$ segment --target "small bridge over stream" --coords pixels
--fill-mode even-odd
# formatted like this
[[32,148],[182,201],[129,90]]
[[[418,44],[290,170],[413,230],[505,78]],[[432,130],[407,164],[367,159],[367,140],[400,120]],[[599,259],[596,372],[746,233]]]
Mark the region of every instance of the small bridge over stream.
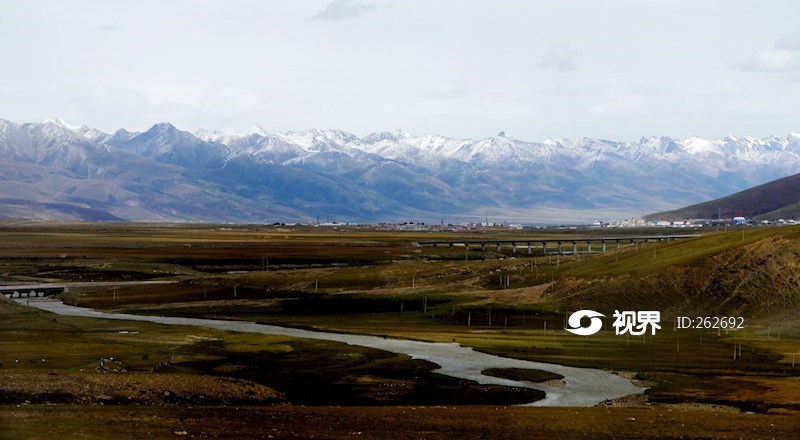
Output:
[[4,295],[7,298],[13,299],[22,298],[41,298],[61,294],[66,290],[66,285],[52,284],[34,284],[30,285],[0,286],[0,294]]

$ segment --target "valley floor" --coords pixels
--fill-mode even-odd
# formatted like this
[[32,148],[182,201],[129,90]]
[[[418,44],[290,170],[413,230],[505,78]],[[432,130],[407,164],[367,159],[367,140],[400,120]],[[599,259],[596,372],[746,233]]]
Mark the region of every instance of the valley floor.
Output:
[[244,406],[230,407],[42,405],[7,406],[0,406],[0,439],[41,438],[130,439],[193,438],[226,439],[287,439],[338,438],[377,439],[502,438],[507,439],[604,438],[627,439],[655,438],[668,439],[711,438],[795,439],[799,428],[797,415],[771,415],[710,412],[705,408],[676,408],[658,405],[645,408],[533,408],[482,406],[307,407],[286,405],[263,407]]
[[[204,328],[53,315],[0,300],[0,438],[178,438],[387,438],[528,438],[795,438],[800,426],[800,342],[797,253],[800,249],[800,228],[768,228],[713,234],[685,241],[628,245],[601,255],[543,255],[456,248],[417,248],[410,243],[421,239],[451,237],[445,233],[420,235],[362,230],[309,230],[274,227],[220,227],[185,225],[73,224],[0,224],[0,272],[4,284],[66,283],[65,303],[130,313],[242,320],[313,329],[461,344],[500,356],[615,371],[650,389],[645,395],[621,399],[591,408],[526,408],[510,406],[540,399],[532,390],[482,385],[435,374],[436,364],[378,350],[325,341],[227,332]],[[663,310],[662,331],[650,338],[627,338],[615,335],[607,319],[601,333],[581,338],[563,331],[567,311],[593,307],[610,317],[614,306]],[[674,317],[685,313],[746,315],[748,327],[743,331],[673,330]],[[558,377],[534,371],[493,372],[558,383]],[[544,231],[545,236],[569,239],[575,231]],[[509,239],[520,232],[497,231],[487,237]],[[165,281],[158,284],[131,281]]]

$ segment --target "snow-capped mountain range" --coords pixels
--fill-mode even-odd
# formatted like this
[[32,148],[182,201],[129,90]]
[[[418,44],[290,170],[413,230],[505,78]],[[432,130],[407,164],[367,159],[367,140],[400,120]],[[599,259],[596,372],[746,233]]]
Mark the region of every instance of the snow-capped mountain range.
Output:
[[162,122],[143,132],[117,131],[109,134],[86,126],[75,127],[58,120],[20,124],[0,119],[0,218],[253,222],[328,220],[340,222],[478,220],[488,213],[495,221],[526,222],[554,222],[637,216],[708,200],[800,172],[800,134],[760,139],[730,136],[719,140],[649,137],[626,143],[586,137],[574,140],[550,139],[540,142],[522,141],[502,133],[485,139],[457,139],[436,135],[415,136],[400,130],[360,136],[337,130],[311,130],[299,132],[272,133],[257,125],[241,134],[200,129],[192,134]]

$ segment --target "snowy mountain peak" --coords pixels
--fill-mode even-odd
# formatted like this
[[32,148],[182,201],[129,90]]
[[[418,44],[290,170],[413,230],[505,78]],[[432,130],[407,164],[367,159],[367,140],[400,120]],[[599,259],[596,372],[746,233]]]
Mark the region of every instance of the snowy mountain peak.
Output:
[[109,139],[111,135],[100,130],[93,128],[89,127],[84,124],[74,131],[86,138],[95,141],[101,142],[105,142]]
[[131,132],[123,128],[120,128],[110,135],[110,140],[116,140],[114,139],[123,140],[128,140],[141,133],[135,132]]
[[716,151],[716,148],[714,142],[702,138],[696,137],[692,137],[687,139],[683,142],[685,151],[691,154],[698,154],[711,153]]
[[217,142],[226,143],[226,139],[232,137],[232,136],[223,131],[204,129],[198,129],[192,132],[192,134],[199,139],[208,142]]
[[168,122],[160,122],[162,123],[157,123],[152,126],[147,132],[153,132],[168,133],[175,132],[179,131],[175,126]]
[[255,124],[248,130],[241,134],[244,136],[257,135],[262,137],[266,137],[270,134],[267,131],[258,124]]
[[[627,214],[654,212],[714,198],[800,171],[800,133],[763,138],[729,137],[712,140],[695,137],[684,139],[652,136],[629,142],[586,137],[575,139],[548,139],[537,143],[508,137],[504,132],[482,139],[462,139],[432,134],[418,136],[399,130],[374,133],[362,138],[340,130],[312,130],[271,134],[258,125],[238,135],[214,130],[183,131],[168,123],[155,124],[145,132],[133,133],[122,129],[110,134],[85,126],[75,128],[59,120],[21,125],[0,119],[0,158],[9,162],[0,178],[23,185],[5,185],[18,197],[18,188],[37,189],[40,200],[73,203],[78,199],[90,207],[109,211],[116,217],[138,219],[193,219],[247,221],[309,218],[322,210],[353,220],[395,219],[413,213],[419,215],[466,217],[488,209],[505,209],[524,221],[544,210],[586,212],[611,207]],[[109,190],[96,191],[100,179],[107,180]],[[91,179],[92,187],[82,185]]]
[[54,124],[65,128],[71,130],[76,131],[81,127],[74,126],[69,124],[63,120],[59,118],[54,118],[52,119],[46,119],[42,122],[47,123]]
[[558,138],[548,138],[543,141],[542,142],[543,145],[550,146],[557,146],[565,144],[565,140]]

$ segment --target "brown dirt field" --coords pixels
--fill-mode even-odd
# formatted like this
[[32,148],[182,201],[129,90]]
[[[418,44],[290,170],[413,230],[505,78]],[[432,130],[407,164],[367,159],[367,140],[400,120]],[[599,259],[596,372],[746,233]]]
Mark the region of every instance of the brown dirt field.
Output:
[[743,408],[748,408],[755,411],[765,411],[771,409],[790,409],[800,411],[800,377],[790,377],[784,378],[729,376],[724,375],[706,376],[693,376],[664,373],[657,373],[662,383],[656,386],[657,394],[657,400],[663,402],[674,402],[678,401],[691,402],[723,402]]
[[206,376],[181,374],[137,373],[100,373],[94,372],[54,373],[8,371],[0,373],[0,402],[13,403],[25,401],[36,403],[71,403],[94,404],[98,403],[153,404],[169,403],[182,404],[269,404],[282,400],[281,396],[271,388],[246,380]]
[[481,406],[477,407],[302,407],[282,405],[267,407],[224,407],[27,405],[0,407],[0,438],[27,439],[73,438],[92,439],[124,438],[128,439],[197,438],[224,439],[308,439],[313,438],[336,439],[343,438],[376,439],[437,439],[444,438],[467,439],[643,439],[647,438],[674,439],[796,439],[800,423],[800,414],[773,415],[737,414],[711,408],[691,408],[675,409],[658,405],[645,408],[538,408]]

